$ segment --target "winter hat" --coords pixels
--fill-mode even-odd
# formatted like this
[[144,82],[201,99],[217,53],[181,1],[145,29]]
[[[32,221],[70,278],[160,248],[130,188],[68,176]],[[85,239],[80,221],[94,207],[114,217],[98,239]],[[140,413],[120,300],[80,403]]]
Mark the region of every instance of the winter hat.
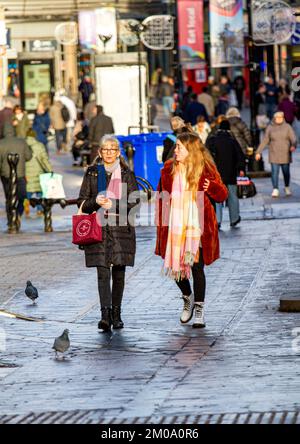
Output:
[[229,108],[226,114],[227,119],[228,118],[237,117],[242,117],[240,116],[240,112],[236,107],[233,107]]

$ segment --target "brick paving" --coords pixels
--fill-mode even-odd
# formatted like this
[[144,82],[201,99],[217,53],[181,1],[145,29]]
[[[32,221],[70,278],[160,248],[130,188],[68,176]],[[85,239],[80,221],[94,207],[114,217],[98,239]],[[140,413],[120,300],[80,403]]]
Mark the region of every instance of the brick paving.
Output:
[[[30,422],[35,423],[75,422],[96,423],[104,422],[121,423],[148,422],[193,423],[298,423],[300,406],[299,366],[300,344],[296,347],[295,329],[300,328],[300,313],[282,313],[278,311],[280,297],[300,290],[300,234],[298,209],[300,192],[299,153],[293,166],[293,183],[294,197],[273,202],[269,196],[270,179],[257,180],[258,196],[241,203],[244,222],[238,228],[230,230],[226,221],[220,234],[222,258],[207,269],[207,289],[206,330],[193,330],[190,325],[180,326],[179,317],[182,304],[175,284],[160,275],[161,260],[153,254],[156,231],[151,227],[138,227],[137,266],[128,270],[123,313],[125,329],[107,334],[97,332],[99,312],[95,270],[85,269],[82,252],[70,244],[69,216],[74,210],[69,208],[66,213],[57,207],[55,233],[44,235],[37,220],[24,221],[22,233],[17,236],[1,235],[0,244],[1,257],[0,304],[2,309],[36,318],[40,322],[32,322],[0,316],[0,332],[5,332],[7,342],[0,348],[0,423]],[[68,327],[72,344],[65,361],[55,361],[52,346],[54,338]],[[39,286],[40,296],[36,307],[30,305],[22,293],[29,276]],[[80,172],[67,172],[68,192],[76,194],[80,181]],[[0,227],[6,226],[1,212]]]

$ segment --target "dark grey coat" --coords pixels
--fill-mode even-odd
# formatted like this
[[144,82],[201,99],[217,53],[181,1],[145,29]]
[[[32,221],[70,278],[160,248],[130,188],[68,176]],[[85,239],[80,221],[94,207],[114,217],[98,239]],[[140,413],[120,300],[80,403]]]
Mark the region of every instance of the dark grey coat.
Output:
[[[96,202],[98,191],[97,183],[98,179],[97,165],[91,165],[88,169],[84,176],[78,201],[78,207],[85,200],[82,210],[86,213],[90,214],[97,210],[101,218],[102,224],[102,242],[82,247],[85,252],[86,266],[90,267],[118,265],[133,266],[135,257],[136,247],[136,243],[135,228],[129,224],[126,219],[127,225],[123,226],[108,226],[108,219],[103,216],[104,212]],[[121,201],[115,201],[112,211],[117,214],[121,212],[123,204],[127,202],[127,213],[140,202],[138,198],[134,203],[128,203],[128,198],[131,192],[138,191],[135,175],[128,167],[122,165],[121,170],[122,183],[127,183],[127,199],[124,195]],[[112,176],[106,173],[107,187]],[[119,218],[115,218],[118,224]]]

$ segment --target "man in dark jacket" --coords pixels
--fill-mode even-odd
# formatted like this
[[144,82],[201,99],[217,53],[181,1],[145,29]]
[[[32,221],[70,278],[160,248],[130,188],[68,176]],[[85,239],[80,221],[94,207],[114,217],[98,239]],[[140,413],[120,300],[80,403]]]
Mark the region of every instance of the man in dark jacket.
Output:
[[18,217],[18,224],[19,222],[24,210],[24,200],[26,196],[25,166],[25,162],[30,160],[32,157],[32,152],[24,139],[15,137],[15,128],[10,124],[6,123],[4,126],[3,132],[4,138],[0,140],[0,174],[6,200],[6,210],[8,216],[8,205],[9,185],[10,169],[7,158],[9,153],[17,153],[19,156],[19,160],[17,166],[17,187],[18,205],[17,209]]
[[11,123],[12,125],[13,117],[13,103],[9,100],[7,99],[5,102],[4,108],[0,111],[0,138],[1,140],[4,136],[3,133],[4,125],[7,123]]
[[103,113],[103,108],[101,105],[97,105],[97,115],[91,119],[89,130],[89,136],[88,138],[92,148],[91,157],[91,162],[97,157],[100,141],[104,135],[110,134],[114,134],[114,129],[112,119]]
[[209,121],[208,116],[206,109],[204,105],[198,102],[197,98],[197,94],[193,94],[191,103],[187,106],[185,116],[185,121],[189,123],[194,126],[197,122],[197,117],[200,116],[204,116],[206,121],[208,122]]
[[[245,157],[237,141],[232,135],[230,131],[230,125],[228,120],[221,121],[220,128],[216,133],[216,134],[208,139],[206,144],[214,159],[223,182],[228,187],[228,204],[231,228],[241,221],[239,209],[239,201],[237,195],[237,175],[244,176],[245,172]],[[222,212],[223,204],[216,203],[216,211],[219,228],[221,227],[222,219]]]

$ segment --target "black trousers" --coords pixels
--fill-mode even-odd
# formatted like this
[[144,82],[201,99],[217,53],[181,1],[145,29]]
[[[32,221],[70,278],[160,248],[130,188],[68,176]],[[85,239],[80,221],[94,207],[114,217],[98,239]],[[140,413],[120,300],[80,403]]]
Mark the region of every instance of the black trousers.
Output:
[[[206,281],[204,270],[204,265],[202,249],[200,248],[199,262],[194,264],[192,267],[193,285],[194,292],[195,302],[204,302],[205,299]],[[190,282],[188,279],[183,279],[176,282],[181,291],[183,295],[190,296],[192,292]]]
[[[125,266],[112,266],[112,270],[111,268],[99,266],[97,267],[98,281],[98,287],[101,307],[121,306],[123,296],[125,281]],[[112,289],[111,286],[111,276],[112,278]]]
[[[21,217],[24,211],[24,200],[25,200],[27,196],[26,189],[26,182],[25,178],[18,178],[17,181],[17,196],[18,200],[17,207],[17,212]],[[6,202],[6,207],[7,216],[8,218],[9,201],[8,203],[9,195],[9,184],[10,180],[7,178],[1,175],[1,179],[3,186]]]

